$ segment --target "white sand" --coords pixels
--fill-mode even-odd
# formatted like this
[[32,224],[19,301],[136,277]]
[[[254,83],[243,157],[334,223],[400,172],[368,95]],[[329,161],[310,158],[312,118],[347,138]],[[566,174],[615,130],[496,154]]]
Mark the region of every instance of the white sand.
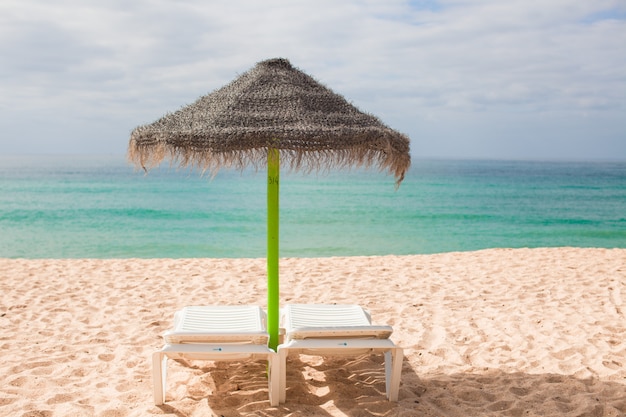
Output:
[[288,362],[288,402],[280,407],[269,407],[263,363],[193,362],[191,368],[170,360],[167,403],[160,407],[153,406],[150,355],[163,344],[160,335],[170,326],[174,311],[188,305],[215,304],[266,304],[264,259],[98,260],[0,260],[0,416],[9,416],[331,416],[626,416],[626,250],[554,248],[546,249],[501,249],[435,255],[304,259],[283,259],[281,265],[281,303],[357,303],[369,309],[375,323],[394,326],[393,340],[406,349],[398,404],[385,401],[382,358],[376,355],[353,358],[295,357]]

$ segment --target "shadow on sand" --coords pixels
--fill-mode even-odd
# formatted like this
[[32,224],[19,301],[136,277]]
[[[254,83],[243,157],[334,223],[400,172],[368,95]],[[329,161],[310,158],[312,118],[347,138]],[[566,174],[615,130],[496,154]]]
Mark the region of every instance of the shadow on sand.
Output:
[[326,358],[303,355],[292,355],[287,362],[287,402],[277,407],[269,407],[265,363],[218,363],[192,367],[202,374],[199,384],[187,386],[182,399],[171,401],[159,408],[167,415],[188,416],[181,411],[189,407],[176,407],[179,401],[197,401],[205,404],[195,408],[193,415],[206,407],[206,415],[230,417],[243,416],[451,416],[507,416],[516,417],[539,416],[614,417],[626,415],[626,384],[589,379],[579,379],[572,376],[551,374],[505,373],[495,368],[479,373],[421,375],[405,359],[398,403],[386,401],[383,355],[366,355],[355,358],[330,357]]

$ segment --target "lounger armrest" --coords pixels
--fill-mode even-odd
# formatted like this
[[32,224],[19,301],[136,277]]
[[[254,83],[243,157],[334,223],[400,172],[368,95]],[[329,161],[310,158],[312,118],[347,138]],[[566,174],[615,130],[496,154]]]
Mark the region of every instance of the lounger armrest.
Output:
[[326,338],[361,338],[386,339],[390,337],[393,331],[392,326],[382,325],[372,325],[368,326],[347,326],[325,327],[302,327],[287,329],[287,339],[311,339],[315,338],[319,339]]

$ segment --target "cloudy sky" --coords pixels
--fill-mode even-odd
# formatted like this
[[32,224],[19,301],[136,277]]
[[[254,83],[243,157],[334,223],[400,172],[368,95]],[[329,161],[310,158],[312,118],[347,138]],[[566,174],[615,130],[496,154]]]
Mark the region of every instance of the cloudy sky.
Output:
[[224,85],[265,58],[283,57],[363,110],[379,117],[388,125],[410,136],[413,157],[444,158],[561,159],[626,159],[626,2],[622,0],[282,0],[1,0],[0,7],[0,154],[76,153],[81,154],[125,154],[130,132],[138,124],[148,123]]

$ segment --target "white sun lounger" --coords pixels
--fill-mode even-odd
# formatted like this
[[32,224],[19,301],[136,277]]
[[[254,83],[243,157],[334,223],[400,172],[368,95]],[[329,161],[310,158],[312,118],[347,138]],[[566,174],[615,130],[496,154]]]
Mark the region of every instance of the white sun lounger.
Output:
[[285,342],[277,347],[280,360],[280,402],[286,402],[286,360],[289,353],[293,351],[300,353],[324,356],[344,354],[354,356],[371,352],[380,352],[385,356],[386,395],[389,401],[397,401],[398,396],[403,356],[403,349],[395,345],[389,338],[393,330],[391,326],[372,325],[370,316],[364,309],[357,305],[287,305],[282,311],[282,323],[285,330]]
[[268,347],[269,336],[266,327],[264,310],[257,306],[190,306],[182,309],[175,314],[174,328],[163,335],[166,343],[164,347],[153,354],[154,403],[159,406],[165,402],[167,363],[167,358],[178,359],[223,361],[264,359],[268,361],[268,383],[270,404],[274,406],[278,405],[279,375],[279,363],[277,353]]

